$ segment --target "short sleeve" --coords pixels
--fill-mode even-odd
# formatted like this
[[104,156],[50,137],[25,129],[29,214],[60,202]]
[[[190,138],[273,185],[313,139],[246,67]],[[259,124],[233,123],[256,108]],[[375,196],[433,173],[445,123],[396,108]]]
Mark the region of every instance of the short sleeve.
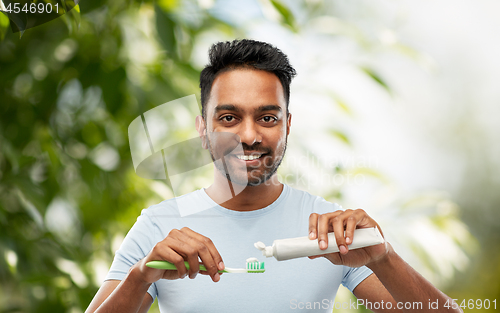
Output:
[[341,282],[343,286],[350,290],[352,293],[356,286],[373,273],[370,269],[365,266],[364,266],[357,268],[353,268],[345,266],[344,267],[344,274],[342,282]]
[[[147,255],[156,243],[154,240],[155,236],[156,226],[151,219],[151,217],[147,214],[147,210],[143,210],[135,223],[126,236],[119,249],[116,251],[114,259],[105,280],[123,280],[126,276],[130,268]],[[156,283],[153,283],[148,290],[148,292],[154,300],[157,295]]]
[[316,197],[313,207],[314,207],[313,211],[314,213],[323,214],[334,212],[340,210],[345,210],[340,205],[336,203],[332,203],[320,197]]

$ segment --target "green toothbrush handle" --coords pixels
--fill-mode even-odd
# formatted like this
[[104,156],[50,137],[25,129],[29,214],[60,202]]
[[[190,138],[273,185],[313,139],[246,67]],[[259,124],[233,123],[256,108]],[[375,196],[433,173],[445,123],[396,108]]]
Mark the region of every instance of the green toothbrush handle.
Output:
[[[152,268],[168,270],[177,270],[176,266],[174,264],[167,261],[151,261],[145,264],[149,267]],[[199,267],[200,271],[207,271],[206,267],[200,263]],[[187,270],[191,269],[187,261],[184,261]],[[224,271],[219,271],[219,273],[226,272]]]

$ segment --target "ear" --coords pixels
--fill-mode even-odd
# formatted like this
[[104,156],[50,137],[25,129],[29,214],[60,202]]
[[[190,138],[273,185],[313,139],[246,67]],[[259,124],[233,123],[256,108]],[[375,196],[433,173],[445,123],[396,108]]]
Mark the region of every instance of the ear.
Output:
[[289,135],[290,131],[291,124],[292,114],[290,113],[288,113],[287,117],[287,121],[286,132],[287,136]]
[[196,129],[202,142],[202,148],[204,149],[208,149],[207,138],[207,134],[205,121],[201,115],[198,115],[196,118],[195,123]]

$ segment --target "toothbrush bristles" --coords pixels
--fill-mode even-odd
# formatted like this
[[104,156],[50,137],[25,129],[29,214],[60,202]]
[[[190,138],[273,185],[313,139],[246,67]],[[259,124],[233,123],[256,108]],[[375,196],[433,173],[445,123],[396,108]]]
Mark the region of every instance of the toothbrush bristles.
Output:
[[247,266],[248,273],[261,273],[265,272],[264,262],[249,262],[248,261]]

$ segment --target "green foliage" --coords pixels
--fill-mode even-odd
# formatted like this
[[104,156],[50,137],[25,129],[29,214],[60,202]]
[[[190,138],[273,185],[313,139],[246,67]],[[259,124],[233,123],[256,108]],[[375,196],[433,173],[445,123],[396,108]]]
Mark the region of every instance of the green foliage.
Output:
[[[110,265],[115,248],[112,244],[117,234],[124,235],[147,204],[163,200],[150,188],[153,182],[137,177],[131,163],[126,127],[138,115],[164,102],[197,92],[198,71],[189,62],[193,41],[200,32],[215,27],[224,27],[223,23],[200,11],[198,24],[186,22],[175,13],[176,5],[152,5],[139,2],[99,1],[83,1],[80,5],[82,14],[68,15],[26,31],[21,39],[10,31],[4,15],[0,19],[0,31],[2,38],[0,45],[0,255],[0,311],[47,312],[81,311],[87,307],[101,282],[96,277],[96,264]],[[137,19],[149,21],[159,30],[147,33],[128,28],[127,22]],[[131,48],[135,40],[141,40],[152,47],[159,41],[162,46],[150,62],[141,62],[150,51],[137,45]]]
[[[0,15],[0,312],[79,312],[87,307],[100,284],[99,268],[106,270],[111,262],[116,245],[132,225],[142,208],[171,196],[165,183],[139,178],[133,170],[127,136],[127,127],[131,121],[144,112],[163,103],[191,94],[198,94],[198,68],[191,62],[194,44],[204,33],[213,32],[235,37],[244,37],[244,30],[230,26],[200,7],[197,1],[160,0],[154,3],[150,1],[85,0],[63,17],[27,30],[21,38],[10,31],[9,21],[4,14]],[[300,19],[281,1],[270,0],[271,4],[281,16],[281,24],[296,33],[300,32],[298,21],[324,16],[328,5],[318,1],[303,2],[306,18]],[[347,36],[364,48],[369,42],[355,25],[336,17],[337,35]],[[387,183],[387,177],[367,168],[348,169],[334,168],[335,173],[350,170]],[[348,103],[330,92],[332,103],[351,118],[354,114]],[[391,94],[390,85],[372,69],[364,68],[365,74]],[[332,127],[330,135],[353,149],[348,133]],[[485,263],[494,268],[499,254],[491,251]],[[326,198],[342,198],[342,189],[333,189]],[[406,54],[416,55],[413,50],[403,47]],[[500,275],[497,271],[491,280]]]
[[335,138],[339,140],[343,143],[349,146],[351,145],[351,143],[348,136],[343,132],[339,130],[335,129],[331,129],[329,132],[330,135]]
[[391,91],[390,87],[388,85],[384,79],[377,73],[374,70],[367,67],[362,67],[363,72],[367,74],[370,78],[382,87],[388,92],[390,93]]
[[285,25],[287,25],[292,30],[296,32],[298,31],[296,24],[295,18],[293,14],[289,8],[284,5],[281,1],[275,0],[270,0],[270,1],[273,6],[279,13]]

